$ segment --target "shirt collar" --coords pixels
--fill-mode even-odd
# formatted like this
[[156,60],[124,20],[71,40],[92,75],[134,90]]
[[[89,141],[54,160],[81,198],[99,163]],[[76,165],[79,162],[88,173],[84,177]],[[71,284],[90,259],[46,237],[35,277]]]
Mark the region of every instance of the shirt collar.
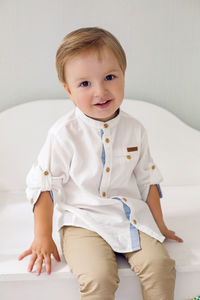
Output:
[[120,119],[121,114],[121,110],[122,109],[118,108],[118,112],[117,116],[110,120],[106,122],[99,121],[91,118],[86,115],[76,106],[75,111],[76,115],[82,120],[89,125],[96,128],[101,129],[105,128],[105,124],[107,124],[110,128],[116,126],[118,123]]

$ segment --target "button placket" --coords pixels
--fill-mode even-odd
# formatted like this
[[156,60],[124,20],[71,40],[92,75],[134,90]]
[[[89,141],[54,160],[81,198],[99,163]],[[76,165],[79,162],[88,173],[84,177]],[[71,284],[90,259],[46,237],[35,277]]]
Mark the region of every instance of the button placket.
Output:
[[105,125],[109,125],[106,123],[104,124],[104,130],[103,128],[104,133],[102,141],[104,146],[105,154],[105,163],[102,176],[100,191],[101,194],[104,198],[107,194],[107,190],[110,183],[110,178],[112,166],[112,159],[111,161],[112,155],[112,139],[111,139],[109,126],[105,126]]

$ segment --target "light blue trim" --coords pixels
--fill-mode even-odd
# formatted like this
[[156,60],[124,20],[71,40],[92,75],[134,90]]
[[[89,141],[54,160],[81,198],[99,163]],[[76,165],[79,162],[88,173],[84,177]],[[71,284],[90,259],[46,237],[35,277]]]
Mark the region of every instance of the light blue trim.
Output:
[[50,195],[52,199],[53,202],[54,200],[53,191],[51,189],[50,191]]
[[162,190],[161,189],[160,184],[156,184],[159,194],[160,198],[163,198]]
[[[132,248],[132,251],[136,251],[141,249],[139,237],[139,233],[137,228],[130,222],[130,232]],[[130,207],[123,202],[120,198],[116,197],[115,197],[111,199],[116,199],[120,201],[123,205],[124,211],[128,220],[130,221],[130,217],[131,211]]]
[[[139,236],[137,228],[131,223],[130,224],[130,231],[131,235],[132,247],[134,250],[139,250],[141,248],[140,245]],[[123,206],[127,219],[130,220],[130,216],[131,212],[130,206],[129,208],[128,205],[126,205],[120,198],[120,200],[123,204]]]

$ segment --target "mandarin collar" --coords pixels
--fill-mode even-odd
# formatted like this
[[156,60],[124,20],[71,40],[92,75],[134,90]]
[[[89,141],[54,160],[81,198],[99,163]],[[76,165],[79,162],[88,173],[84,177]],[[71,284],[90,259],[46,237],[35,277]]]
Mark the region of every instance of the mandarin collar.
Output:
[[121,110],[122,109],[118,108],[118,112],[117,116],[110,120],[105,122],[96,120],[91,118],[86,115],[76,106],[75,111],[76,115],[83,121],[89,125],[96,128],[101,129],[105,128],[104,124],[105,125],[106,123],[109,127],[113,127],[117,125],[120,119],[121,114]]

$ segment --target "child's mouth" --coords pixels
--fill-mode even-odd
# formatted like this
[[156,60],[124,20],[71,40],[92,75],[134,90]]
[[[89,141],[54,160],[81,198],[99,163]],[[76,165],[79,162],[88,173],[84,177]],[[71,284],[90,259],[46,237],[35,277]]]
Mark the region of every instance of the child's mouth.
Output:
[[98,103],[94,105],[100,108],[104,108],[108,107],[111,101],[112,100],[108,100],[100,103]]

